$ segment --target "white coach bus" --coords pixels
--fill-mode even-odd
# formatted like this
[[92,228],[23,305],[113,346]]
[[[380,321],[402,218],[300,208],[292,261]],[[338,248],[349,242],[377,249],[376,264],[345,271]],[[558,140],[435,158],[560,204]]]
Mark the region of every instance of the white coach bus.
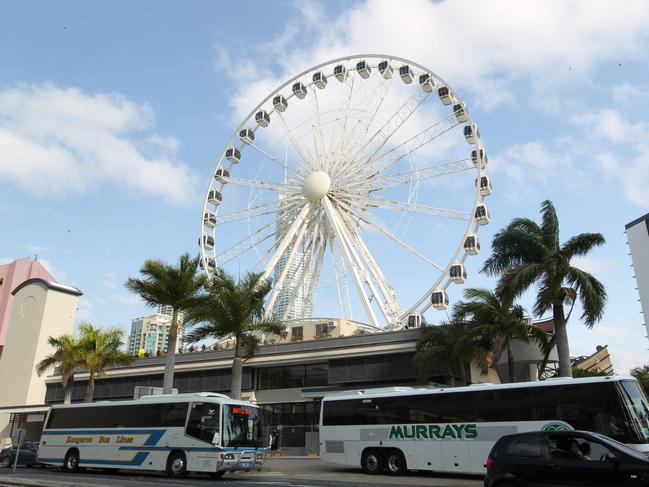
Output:
[[82,466],[106,469],[135,469],[165,471],[172,477],[183,478],[190,472],[205,472],[218,479],[227,471],[257,469],[263,462],[264,449],[257,407],[246,402],[233,400],[224,395],[215,393],[199,393],[145,396],[137,400],[63,405],[52,406],[46,419],[38,454],[38,462],[61,467],[66,472],[77,472]]
[[497,439],[504,435],[527,431],[576,429],[600,432],[642,452],[649,452],[649,407],[645,396],[633,377],[610,376],[578,379],[553,379],[535,382],[433,389],[408,387],[345,392],[325,396],[322,402],[320,422],[320,459],[329,463],[361,467],[367,474],[376,474],[386,469],[389,474],[402,475],[410,469],[477,474],[485,473],[484,462]]

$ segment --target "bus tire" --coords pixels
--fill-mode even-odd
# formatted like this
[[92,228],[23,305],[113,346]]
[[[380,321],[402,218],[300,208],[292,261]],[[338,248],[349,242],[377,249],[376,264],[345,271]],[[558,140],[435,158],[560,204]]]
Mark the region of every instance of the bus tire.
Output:
[[79,463],[80,463],[79,452],[76,448],[68,450],[64,458],[63,467],[62,465],[62,470],[67,473],[75,473],[80,470]]
[[12,459],[10,456],[6,456],[1,459],[1,466],[4,468],[8,468],[12,466]]
[[187,462],[186,457],[184,453],[179,451],[175,451],[170,453],[167,462],[167,467],[166,469],[167,475],[173,478],[186,478],[188,473],[187,468]]
[[391,449],[386,456],[386,460],[385,462],[387,471],[390,475],[401,476],[407,474],[407,465],[406,460],[402,452],[398,449]]
[[210,472],[208,475],[213,479],[218,479],[222,477],[226,472],[225,470],[221,470],[214,472]]
[[361,460],[361,465],[363,472],[369,475],[375,475],[381,473],[384,464],[383,457],[379,451],[375,449],[368,449],[363,452]]

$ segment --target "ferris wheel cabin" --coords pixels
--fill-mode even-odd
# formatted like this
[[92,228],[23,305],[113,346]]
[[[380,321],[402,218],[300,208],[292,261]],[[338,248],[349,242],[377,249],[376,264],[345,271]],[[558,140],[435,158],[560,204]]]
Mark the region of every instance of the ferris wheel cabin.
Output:
[[458,262],[454,264],[450,267],[449,273],[449,277],[451,281],[457,284],[461,284],[464,283],[467,277],[467,273],[464,265]]
[[413,79],[414,79],[414,75],[409,65],[404,65],[399,68],[399,72],[400,76],[404,83],[408,84],[412,83]]
[[227,183],[230,176],[230,174],[228,170],[222,169],[217,169],[215,172],[215,176],[214,176],[216,180],[223,183]]
[[474,214],[476,222],[481,225],[485,225],[490,223],[490,217],[489,213],[485,204],[481,203],[476,206],[475,214]]
[[481,169],[485,169],[488,163],[488,158],[484,150],[480,148],[479,153],[477,150],[473,150],[471,154],[471,158],[473,163],[476,168],[477,168],[479,164]]
[[452,95],[448,87],[446,86],[441,86],[438,90],[438,95],[441,101],[444,105],[450,105],[454,100]]
[[210,250],[214,249],[214,238],[210,235],[203,234],[200,241],[199,242],[200,244],[202,239],[202,244],[204,248]]
[[273,98],[273,105],[274,109],[278,112],[284,112],[287,108],[288,104],[286,99],[281,95],[278,95]]
[[466,140],[469,144],[476,144],[480,136],[479,131],[476,124],[469,124],[464,127],[464,136]]
[[208,257],[203,260],[200,261],[200,267],[201,269],[205,269],[205,267],[212,271],[216,270],[216,262],[214,258]]
[[323,72],[317,72],[315,73],[314,73],[312,78],[314,83],[316,87],[320,89],[324,89],[325,88],[327,83],[327,79]]
[[477,255],[480,250],[480,244],[478,238],[476,234],[469,234],[465,239],[463,246],[465,251],[469,255]]
[[371,73],[371,69],[367,62],[365,61],[361,61],[356,64],[356,69],[359,75],[364,79],[368,79],[369,78]]
[[419,76],[419,84],[423,91],[428,93],[432,92],[435,86],[433,78],[427,73],[425,73]]
[[438,310],[443,310],[447,309],[449,303],[449,299],[447,294],[444,289],[438,288],[432,292],[431,297],[431,302],[433,307]]
[[236,164],[240,162],[241,156],[240,150],[234,147],[228,147],[225,152],[225,156],[228,161],[234,164]]
[[383,77],[385,79],[389,79],[391,78],[393,73],[393,69],[390,65],[390,64],[387,60],[383,60],[385,61],[381,61],[378,65],[378,68],[380,73]]
[[263,110],[259,110],[255,115],[255,121],[258,125],[262,127],[266,127],[268,126],[270,122],[270,118],[269,114],[265,111]]
[[348,76],[348,72],[346,67],[342,65],[338,65],[336,66],[335,66],[333,71],[334,75],[338,81],[342,82],[346,80]]
[[247,129],[247,128],[240,131],[239,136],[242,141],[247,144],[251,144],[254,140],[255,136],[254,137],[254,132],[250,129]]
[[307,94],[307,90],[305,85],[301,82],[297,82],[293,84],[292,89],[293,94],[299,99],[303,99],[305,98]]
[[[485,196],[487,196],[491,194],[492,190],[492,188],[489,177],[486,175],[484,175],[480,177],[479,187],[480,195]],[[476,178],[476,184],[478,184],[478,180]]]
[[455,115],[458,122],[463,123],[467,121],[468,119],[468,115],[467,111],[465,107],[462,103],[458,103],[453,106],[453,110]]
[[205,212],[203,218],[203,222],[204,226],[211,228],[214,228],[216,225],[216,216],[214,213],[210,212]]
[[220,205],[222,201],[222,196],[220,192],[216,190],[210,190],[208,194],[208,202],[216,206]]

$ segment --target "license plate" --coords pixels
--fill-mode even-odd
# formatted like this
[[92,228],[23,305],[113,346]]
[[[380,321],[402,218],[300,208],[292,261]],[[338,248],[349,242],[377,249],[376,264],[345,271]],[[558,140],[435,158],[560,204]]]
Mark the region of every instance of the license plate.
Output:
[[246,469],[250,468],[251,466],[251,464],[249,463],[242,463],[240,464],[241,468]]

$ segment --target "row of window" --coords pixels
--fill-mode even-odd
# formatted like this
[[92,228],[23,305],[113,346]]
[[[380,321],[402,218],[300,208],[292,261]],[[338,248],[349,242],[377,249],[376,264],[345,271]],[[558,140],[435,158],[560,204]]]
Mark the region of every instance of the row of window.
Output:
[[315,364],[287,366],[264,368],[257,370],[257,389],[295,388],[321,386],[328,384],[328,367],[327,363]]
[[598,384],[561,386],[545,386],[526,389],[522,391],[515,389],[420,395],[414,396],[328,401],[324,402],[323,425],[356,425],[418,423],[489,422],[508,421],[545,421],[564,420],[577,429],[597,431],[627,443],[637,441],[635,428],[630,425],[628,415],[623,409],[615,382]]
[[104,428],[163,427],[178,427],[184,426],[187,413],[188,403],[184,402],[174,403],[138,405],[112,405],[85,407],[56,408],[51,410],[46,428],[48,429],[85,428]]

